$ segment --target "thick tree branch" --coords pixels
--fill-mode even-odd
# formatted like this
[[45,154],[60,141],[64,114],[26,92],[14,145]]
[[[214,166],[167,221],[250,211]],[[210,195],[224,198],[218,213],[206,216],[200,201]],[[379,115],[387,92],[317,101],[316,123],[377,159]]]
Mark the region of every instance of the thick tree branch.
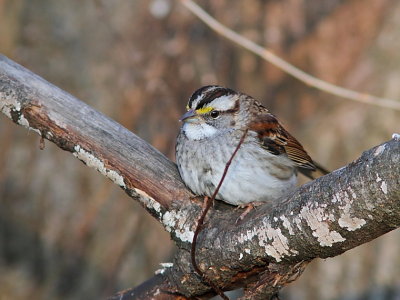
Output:
[[101,172],[132,195],[148,198],[147,194],[156,199],[162,208],[168,208],[173,200],[188,198],[192,195],[184,186],[176,170],[176,166],[157,150],[117,123],[65,92],[5,57],[0,55],[0,91],[1,95],[0,110],[16,123],[36,132],[61,148],[72,153],[85,163]]
[[[265,299],[278,292],[280,288],[299,276],[309,261],[315,258],[335,256],[377,237],[400,226],[400,143],[397,137],[388,142],[365,152],[359,159],[345,167],[301,187],[283,202],[273,207],[263,206],[253,211],[238,225],[233,225],[241,212],[219,202],[209,213],[203,230],[198,237],[197,260],[202,271],[224,290],[245,287],[245,299]],[[190,246],[193,236],[197,218],[201,209],[200,204],[185,187],[179,177],[176,166],[155,149],[118,124],[24,68],[4,57],[0,57],[0,110],[16,123],[33,130],[96,169],[122,187],[130,195],[141,202],[163,225],[170,233],[179,248],[173,264],[144,285],[119,295],[125,299],[174,299],[182,295],[188,297],[198,296],[206,298],[213,292],[193,270],[190,261]]]

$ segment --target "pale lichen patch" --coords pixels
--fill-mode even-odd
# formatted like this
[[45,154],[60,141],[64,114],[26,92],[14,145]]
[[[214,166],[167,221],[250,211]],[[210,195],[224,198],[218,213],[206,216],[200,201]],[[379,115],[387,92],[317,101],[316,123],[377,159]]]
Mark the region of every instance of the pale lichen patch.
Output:
[[238,243],[243,243],[251,240],[255,237],[257,237],[259,245],[265,249],[265,253],[270,256],[274,258],[278,262],[280,262],[284,256],[289,256],[293,254],[299,254],[295,249],[290,249],[287,238],[281,232],[280,228],[273,228],[268,220],[264,219],[262,227],[251,230],[247,230],[245,234],[241,234],[238,239]]
[[167,268],[171,268],[173,267],[173,263],[160,263],[160,265],[162,268],[155,271],[155,275],[162,274],[164,274]]
[[334,194],[331,200],[332,203],[336,203],[340,200],[337,195],[338,194]]
[[[123,177],[119,173],[114,170],[107,168],[101,160],[96,157],[92,154],[80,147],[80,145],[76,145],[74,148],[75,152],[74,151],[73,155],[85,163],[90,167],[94,168],[100,172],[103,175],[110,179],[117,184],[123,188],[127,188],[126,187]],[[137,188],[133,188],[130,192],[142,203],[148,208],[154,210],[160,219],[162,217],[161,210],[161,205],[149,195],[145,192]]]
[[346,240],[336,231],[331,231],[327,222],[325,221],[333,221],[335,217],[331,214],[326,214],[322,208],[318,207],[312,208],[306,206],[302,208],[299,217],[305,220],[312,231],[312,236],[316,237],[321,246],[327,246],[331,247],[335,243],[342,242]]
[[18,121],[17,122],[18,124],[23,126],[27,128],[31,127],[30,126],[29,122],[28,121],[24,116],[24,115],[21,114],[19,117]]
[[281,261],[283,256],[290,255],[288,241],[286,237],[284,236],[279,228],[272,228],[268,222],[264,221],[265,228],[261,230],[256,230],[260,247],[264,247],[265,251],[269,256],[274,257],[277,262]]
[[18,121],[16,122],[20,125],[25,127],[29,130],[31,130],[35,132],[41,136],[42,136],[41,131],[38,129],[32,127],[31,128],[29,123],[28,121],[24,116],[22,113],[19,117]]
[[0,102],[0,111],[4,114],[9,118],[12,119],[11,110],[12,109],[4,104],[5,103]]
[[50,139],[54,137],[52,133],[53,132],[47,131],[49,132],[45,132],[47,133],[45,134],[48,139]]
[[160,263],[161,267],[166,268],[172,268],[173,267],[173,263],[171,262],[168,262],[164,263]]
[[294,221],[296,225],[299,230],[302,230],[301,221],[301,219],[299,218],[295,218]]
[[88,166],[94,168],[100,172],[103,175],[110,179],[115,183],[124,188],[126,188],[123,177],[117,172],[113,170],[106,168],[106,167],[103,162],[92,154],[80,147],[80,145],[76,145],[74,148],[75,152],[73,152],[73,155],[82,161]]
[[[157,288],[154,294],[154,296],[157,296],[161,294],[161,292],[159,288]],[[157,274],[156,273],[156,275],[157,275]]]
[[387,185],[385,181],[382,181],[382,180],[378,174],[376,174],[377,178],[376,177],[376,182],[379,182],[377,183],[381,182],[381,186],[380,187],[383,193],[386,194],[387,194]]
[[190,228],[192,227],[185,222],[190,219],[187,214],[184,210],[175,211],[177,210],[171,210],[166,212],[162,217],[162,222],[166,230],[171,233],[173,231],[176,237],[183,242],[187,242],[191,243],[194,236],[194,231]]
[[8,97],[5,93],[1,94],[0,103],[0,111],[5,114],[8,118],[12,119],[11,110],[20,111],[21,107],[19,102],[15,100],[15,98],[13,95],[9,96]]
[[158,217],[161,217],[161,205],[155,200],[145,192],[137,188],[133,188],[133,192],[134,192],[138,195],[136,195],[139,201],[145,205],[148,208],[155,211],[157,213]]
[[350,192],[353,199],[356,199],[357,197],[356,193],[355,193],[351,187],[349,188],[349,192]]
[[279,217],[282,221],[282,225],[288,230],[290,235],[294,235],[294,231],[293,230],[291,224],[287,218],[283,215]]
[[[186,220],[190,219],[184,210],[175,211],[177,210],[166,211],[163,215],[161,204],[155,200],[145,192],[137,188],[133,188],[130,192],[142,203],[148,208],[154,211],[162,222],[168,232],[173,232],[177,238],[184,242],[192,242],[194,234],[193,230],[191,230],[189,225],[186,224]],[[99,171],[100,173],[109,178],[117,184],[124,188],[126,188],[123,177],[113,170],[106,168],[103,162],[92,154],[86,151],[78,145],[73,148],[75,149],[74,156],[75,156],[84,162],[90,167],[92,167]]]
[[384,194],[386,195],[388,191],[387,185],[385,181],[382,181],[381,185],[381,189]]
[[383,153],[386,147],[386,145],[384,144],[382,145],[381,145],[378,147],[377,148],[374,153],[374,155],[375,157]]
[[16,100],[13,96],[5,96],[4,93],[0,99],[0,112],[4,113],[7,117],[13,120],[12,112],[18,112],[18,119],[15,121],[20,125],[26,127],[26,128],[35,132],[41,135],[41,133],[38,129],[31,127],[27,119],[26,119],[21,111],[21,103]]
[[281,255],[289,254],[287,246],[280,238],[281,233],[279,229],[276,229],[280,232],[267,230],[267,236],[273,239],[271,244],[267,243],[268,240],[265,240],[261,239],[259,243],[260,246],[265,248],[267,254],[275,258],[277,262],[281,262]]
[[338,221],[339,226],[348,230],[349,231],[354,231],[357,229],[361,228],[362,226],[366,224],[366,220],[355,217],[352,217],[350,213],[351,205],[352,201],[343,206],[339,208],[343,211]]
[[351,215],[346,214],[340,217],[338,221],[340,227],[347,229],[349,231],[355,231],[355,230],[360,228],[367,223],[366,222],[364,219],[353,217],[349,216]]
[[[334,194],[334,196],[339,202],[344,205],[339,206],[340,212],[340,216],[338,220],[339,226],[349,231],[353,231],[360,228],[366,224],[366,220],[351,216],[351,208],[353,203],[356,198],[356,195],[352,189],[350,188],[348,192],[346,191],[341,191]],[[349,193],[351,193],[351,197],[350,199]]]
[[254,237],[253,231],[251,230],[247,230],[246,233],[241,233],[239,237],[238,236],[238,241],[239,243],[243,243],[250,240]]

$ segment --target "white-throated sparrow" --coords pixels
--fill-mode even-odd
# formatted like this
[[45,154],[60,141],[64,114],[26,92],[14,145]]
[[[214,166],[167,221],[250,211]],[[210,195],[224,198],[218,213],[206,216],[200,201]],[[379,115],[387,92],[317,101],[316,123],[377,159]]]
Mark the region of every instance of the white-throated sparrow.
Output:
[[216,198],[231,204],[243,206],[252,202],[264,202],[275,201],[295,188],[297,181],[297,170],[304,171],[308,175],[317,168],[312,160],[299,142],[282,127],[277,118],[273,115],[255,99],[245,94],[237,92],[231,89],[218,86],[206,86],[199,89],[190,97],[187,107],[187,112],[179,119],[183,122],[177,139],[176,150],[176,158],[179,171],[182,178],[186,185],[197,195],[211,196],[215,190],[222,177],[226,164],[231,157],[246,129],[248,130],[246,138],[237,153],[232,162]]

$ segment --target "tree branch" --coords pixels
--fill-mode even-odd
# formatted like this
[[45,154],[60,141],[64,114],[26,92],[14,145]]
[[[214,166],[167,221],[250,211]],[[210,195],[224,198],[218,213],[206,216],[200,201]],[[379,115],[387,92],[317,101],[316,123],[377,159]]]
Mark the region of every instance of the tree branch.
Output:
[[0,91],[1,95],[0,110],[16,123],[36,132],[43,137],[51,141],[64,150],[71,152],[86,164],[96,169],[120,186],[129,194],[139,199],[144,204],[152,198],[156,198],[161,207],[167,209],[173,200],[187,199],[192,196],[182,182],[177,171],[176,166],[157,150],[117,123],[65,92],[5,57],[0,55]]
[[[324,258],[338,255],[400,226],[400,191],[399,187],[400,161],[400,143],[397,137],[366,152],[357,160],[344,167],[301,187],[284,201],[273,207],[264,205],[251,212],[240,224],[234,225],[241,212],[219,202],[209,213],[202,231],[198,236],[197,257],[199,268],[219,286],[226,290],[242,287],[246,290],[243,299],[266,299],[277,292],[285,285],[299,276],[310,260],[319,257]],[[206,298],[214,294],[209,286],[205,285],[194,271],[190,262],[190,247],[201,205],[185,187],[181,181],[175,165],[155,149],[120,125],[29,71],[1,55],[0,60],[0,111],[18,124],[33,130],[96,169],[119,185],[131,196],[140,202],[170,232],[178,247],[174,262],[144,285],[117,295],[123,299],[175,299],[181,296]]]
[[231,41],[267,61],[283,71],[309,86],[316,88],[336,96],[363,103],[392,109],[400,111],[400,101],[386,98],[378,97],[365,93],[359,92],[341,87],[315,77],[294,66],[281,58],[269,50],[261,46],[239,34],[225,26],[212,17],[199,6],[191,0],[179,0],[183,5],[214,31]]

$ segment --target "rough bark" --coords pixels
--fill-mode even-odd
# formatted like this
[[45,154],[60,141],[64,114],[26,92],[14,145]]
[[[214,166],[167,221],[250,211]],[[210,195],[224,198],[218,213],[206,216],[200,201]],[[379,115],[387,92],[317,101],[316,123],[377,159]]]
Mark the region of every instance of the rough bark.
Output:
[[[209,213],[203,230],[198,239],[197,261],[202,270],[217,284],[226,290],[242,287],[246,290],[243,299],[265,299],[275,294],[285,285],[299,276],[310,260],[338,255],[400,226],[400,193],[399,189],[400,159],[400,142],[396,135],[392,140],[365,152],[359,159],[340,169],[301,187],[281,203],[272,207],[265,205],[253,211],[239,225],[233,226],[240,212],[225,204],[217,203]],[[16,123],[36,132],[41,136],[53,142],[112,180],[143,205],[171,234],[178,248],[173,264],[167,266],[160,273],[140,287],[117,294],[123,299],[172,299],[197,296],[205,299],[214,293],[193,271],[190,262],[190,246],[201,205],[201,199],[194,198],[181,181],[175,165],[158,151],[126,129],[77,99],[3,56],[0,59],[0,110]]]

